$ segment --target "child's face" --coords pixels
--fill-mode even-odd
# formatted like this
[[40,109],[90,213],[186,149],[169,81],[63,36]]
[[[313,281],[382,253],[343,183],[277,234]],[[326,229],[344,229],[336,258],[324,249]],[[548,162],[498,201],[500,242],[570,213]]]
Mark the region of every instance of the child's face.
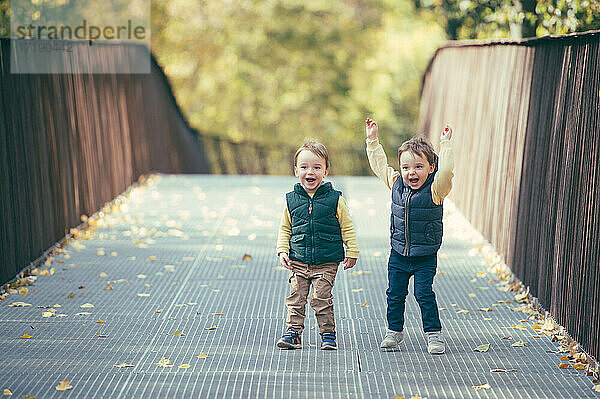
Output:
[[302,150],[298,155],[295,167],[294,168],[295,176],[299,178],[301,184],[307,193],[314,193],[320,185],[324,177],[328,175],[328,170],[326,167],[326,162],[324,158],[320,157],[308,150]]
[[422,154],[417,155],[409,151],[403,151],[400,157],[400,167],[403,180],[408,186],[415,190],[419,189],[425,182],[430,173],[434,172],[435,165],[429,163],[426,157]]

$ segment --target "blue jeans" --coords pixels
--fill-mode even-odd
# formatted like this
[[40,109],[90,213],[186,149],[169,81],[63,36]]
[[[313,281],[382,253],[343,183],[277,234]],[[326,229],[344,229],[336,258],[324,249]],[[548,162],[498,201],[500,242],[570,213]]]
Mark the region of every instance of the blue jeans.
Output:
[[437,253],[430,255],[405,257],[392,249],[390,255],[388,263],[388,279],[389,285],[387,291],[387,311],[388,329],[396,331],[402,331],[404,327],[404,320],[405,302],[408,292],[409,278],[414,275],[414,295],[420,307],[424,332],[442,331],[435,294],[432,289],[433,279],[436,273],[437,263]]

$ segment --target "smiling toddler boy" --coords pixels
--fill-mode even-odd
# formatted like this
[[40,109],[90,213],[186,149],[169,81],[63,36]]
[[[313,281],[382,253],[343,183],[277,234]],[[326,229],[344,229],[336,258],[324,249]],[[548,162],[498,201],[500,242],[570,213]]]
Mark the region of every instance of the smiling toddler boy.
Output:
[[304,328],[305,307],[312,284],[312,297],[310,304],[315,312],[321,336],[321,350],[337,350],[332,290],[339,263],[343,261],[345,270],[355,266],[359,253],[355,232],[346,202],[339,191],[335,190],[330,182],[323,182],[329,171],[329,159],[326,147],[321,143],[314,141],[307,141],[297,151],[294,158],[294,172],[299,181],[291,192],[286,194],[286,203],[282,218],[277,241],[277,251],[281,265],[290,270],[289,282],[290,286],[290,295],[286,298],[287,314],[286,323],[287,329],[277,343],[278,347],[284,349],[297,349],[302,347],[300,336]]
[[451,144],[452,130],[448,125],[441,134],[439,159],[428,141],[420,137],[414,138],[402,144],[398,151],[400,173],[388,165],[385,153],[377,138],[378,126],[372,119],[366,119],[367,154],[372,171],[382,180],[391,191],[391,219],[390,223],[391,247],[388,265],[387,314],[388,329],[380,347],[386,349],[396,349],[398,345],[404,341],[404,319],[405,303],[410,278],[414,276],[414,294],[421,311],[423,328],[428,340],[428,352],[432,354],[441,354],[445,352],[445,341],[443,336],[436,299],[432,286],[437,267],[437,253],[442,242],[443,227],[442,223],[443,211],[443,201],[452,188],[453,168],[453,153]]

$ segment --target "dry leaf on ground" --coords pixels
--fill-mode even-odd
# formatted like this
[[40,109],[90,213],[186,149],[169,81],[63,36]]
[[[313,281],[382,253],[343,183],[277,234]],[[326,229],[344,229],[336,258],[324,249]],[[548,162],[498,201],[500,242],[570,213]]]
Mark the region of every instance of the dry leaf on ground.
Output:
[[364,303],[360,306],[364,308],[368,307],[369,303],[367,302]]
[[11,307],[25,307],[32,306],[31,304],[23,302],[14,302],[9,305],[6,306]]
[[162,357],[161,360],[155,365],[162,367],[172,367],[174,366],[168,358]]
[[67,379],[63,379],[55,388],[59,391],[63,391],[68,390],[73,388],[73,386],[69,385]]
[[8,389],[5,388],[3,391],[3,395],[6,396],[12,396],[12,392]]
[[191,367],[191,365],[189,364],[182,364],[177,367],[181,369],[186,369]]
[[201,355],[195,356],[198,358],[203,359],[208,358],[208,355],[204,353],[199,354]]
[[242,258],[243,261],[250,261],[252,260],[252,256],[249,254],[244,254]]
[[32,336],[28,334],[22,334],[24,335],[20,336],[20,338],[27,339],[33,338],[32,337]]
[[520,340],[516,342],[511,345],[513,347],[526,347],[527,345],[527,343],[522,341],[523,340]]
[[218,328],[215,326],[209,326],[211,327],[206,327],[205,330],[214,330]]
[[87,303],[80,305],[80,308],[94,308],[94,305],[90,303]]
[[491,386],[490,385],[486,383],[487,384],[477,386],[473,385],[472,388],[475,389],[479,390],[480,389],[491,389]]
[[490,372],[517,372],[520,370],[516,369],[491,369]]
[[474,351],[483,352],[487,352],[490,348],[491,344],[487,343],[489,344],[484,344],[477,346],[479,347],[474,348]]
[[561,363],[557,366],[561,369],[566,369],[570,367],[570,364],[568,363]]
[[121,368],[131,367],[135,367],[135,365],[133,364],[122,363],[120,364],[115,364],[114,367]]

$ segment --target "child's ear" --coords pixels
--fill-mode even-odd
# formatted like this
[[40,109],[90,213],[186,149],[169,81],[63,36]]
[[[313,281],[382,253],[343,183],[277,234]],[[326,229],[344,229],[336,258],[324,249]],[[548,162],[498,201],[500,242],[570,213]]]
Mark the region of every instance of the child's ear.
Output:
[[435,169],[435,164],[430,164],[430,169],[428,173],[429,174],[433,173]]
[[297,165],[294,165],[294,173],[295,177],[299,177],[298,174]]
[[329,168],[326,168],[325,170],[324,177],[326,177],[329,173]]

